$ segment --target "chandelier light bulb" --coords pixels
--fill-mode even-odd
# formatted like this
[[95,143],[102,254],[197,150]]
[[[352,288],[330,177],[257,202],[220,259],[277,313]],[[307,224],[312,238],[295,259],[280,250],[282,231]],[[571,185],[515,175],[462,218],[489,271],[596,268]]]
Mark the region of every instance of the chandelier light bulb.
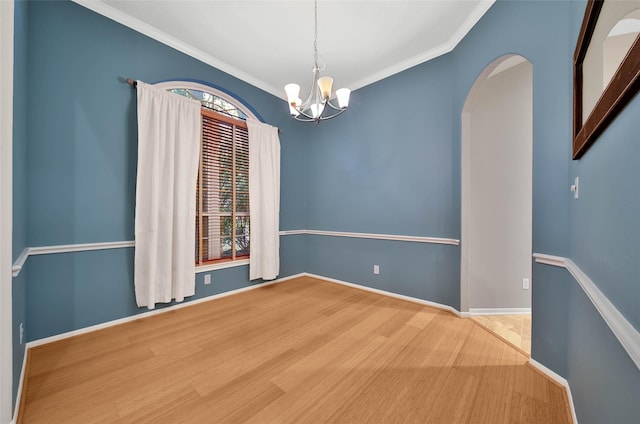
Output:
[[311,111],[313,119],[314,118],[318,118],[322,113],[324,109],[324,104],[322,103],[315,103],[310,106]]
[[[291,84],[287,84],[284,88],[287,95],[288,101],[290,105],[296,101],[299,97],[300,87],[298,84],[290,83]],[[299,102],[297,105],[299,106]]]
[[331,96],[332,87],[333,83],[333,78],[329,77],[320,77],[317,82],[320,92],[323,99],[328,100]]
[[341,88],[337,90],[336,91],[336,95],[338,100],[338,104],[340,108],[347,108],[349,104],[350,92],[350,90],[346,88]]

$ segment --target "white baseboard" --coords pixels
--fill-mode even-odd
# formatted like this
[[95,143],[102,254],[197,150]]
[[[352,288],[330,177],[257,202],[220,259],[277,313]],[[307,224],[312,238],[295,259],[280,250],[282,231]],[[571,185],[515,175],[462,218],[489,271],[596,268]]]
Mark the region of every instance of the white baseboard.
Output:
[[572,396],[570,386],[567,380],[542,364],[536,361],[532,357],[529,360],[530,365],[549,377],[556,382],[561,385],[566,389],[568,399],[573,421],[574,424],[578,424],[576,413]]
[[532,358],[530,358],[529,363],[537,369],[561,385],[568,388],[569,384],[567,380],[552,370],[543,365]]
[[[450,306],[412,297],[372,288],[314,274],[308,273],[304,273],[300,275],[319,279],[363,290],[383,295],[408,301],[448,311],[453,313],[459,317],[463,318],[467,318],[473,315],[473,312],[461,312]],[[529,361],[531,365],[564,387],[565,387],[574,424],[578,424],[571,392],[570,387],[567,380],[530,357]],[[515,314],[515,312],[526,313],[525,310],[531,313],[531,308],[501,308],[499,309],[485,309],[488,311],[502,311],[509,314]]]
[[301,275],[327,281],[359,289],[383,295],[420,304],[448,311],[459,317],[462,317],[461,313],[456,309],[450,306],[413,297],[398,294],[365,286],[347,282],[345,281],[308,273],[304,273]]
[[253,285],[246,287],[202,298],[184,302],[160,309],[157,309],[134,315],[111,321],[48,337],[26,343],[27,349],[49,343],[106,328],[159,314],[183,308],[202,303],[259,288],[275,284],[302,276],[304,274],[297,274],[275,280]]
[[531,314],[531,308],[469,308],[469,316],[497,315],[526,315]]
[[167,312],[214,300],[236,294],[266,286],[305,276],[327,281],[384,295],[448,311],[458,316],[463,316],[460,312],[451,306],[381,290],[309,273],[301,273],[286,277],[210,296],[190,301],[184,302],[161,309],[157,309],[126,317],[91,326],[28,342],[25,350],[38,346],[99,330],[121,324]]
[[22,390],[25,378],[27,356],[29,349],[38,346],[57,341],[109,327],[140,319],[209,301],[271,285],[303,276],[303,273],[294,275],[230,291],[170,306],[162,309],[154,310],[139,314],[80,329],[36,340],[26,343],[22,369],[20,377],[13,419],[9,424],[14,424],[17,419],[21,400]]
[[18,414],[20,406],[23,388],[23,384],[24,384],[27,361],[28,348],[26,345],[25,347],[23,359],[21,371],[16,397],[14,410],[13,419],[10,424],[14,424],[18,418]]

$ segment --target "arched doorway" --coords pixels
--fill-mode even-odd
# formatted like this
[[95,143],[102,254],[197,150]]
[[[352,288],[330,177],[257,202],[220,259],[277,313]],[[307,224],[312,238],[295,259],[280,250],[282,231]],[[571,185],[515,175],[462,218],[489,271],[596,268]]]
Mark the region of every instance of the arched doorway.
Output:
[[[525,351],[530,351],[531,272],[532,242],[532,142],[533,138],[532,97],[532,64],[522,56],[506,55],[495,60],[480,74],[470,91],[462,111],[462,193],[461,310],[472,316],[499,316],[494,326],[506,331],[502,336]],[[509,332],[518,333],[519,340],[509,340]],[[492,323],[483,318],[484,325],[490,327]]]

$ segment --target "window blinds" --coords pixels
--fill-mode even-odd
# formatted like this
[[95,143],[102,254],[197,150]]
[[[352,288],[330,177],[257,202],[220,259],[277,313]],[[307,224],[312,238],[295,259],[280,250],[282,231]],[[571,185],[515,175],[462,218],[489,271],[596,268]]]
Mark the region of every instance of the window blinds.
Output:
[[197,188],[196,229],[196,264],[200,265],[214,261],[231,260],[249,255],[250,230],[249,207],[249,158],[247,126],[246,122],[203,109],[202,114],[202,142],[200,164]]

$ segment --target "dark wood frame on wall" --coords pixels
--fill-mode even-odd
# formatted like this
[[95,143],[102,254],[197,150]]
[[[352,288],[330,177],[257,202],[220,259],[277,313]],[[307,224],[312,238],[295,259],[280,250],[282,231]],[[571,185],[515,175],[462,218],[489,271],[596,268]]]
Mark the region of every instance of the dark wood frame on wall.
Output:
[[573,159],[579,159],[626,105],[640,91],[640,34],[636,39],[607,87],[603,92],[587,119],[583,122],[583,97],[582,93],[583,85],[583,64],[604,0],[589,0],[586,9],[574,55],[573,136]]

